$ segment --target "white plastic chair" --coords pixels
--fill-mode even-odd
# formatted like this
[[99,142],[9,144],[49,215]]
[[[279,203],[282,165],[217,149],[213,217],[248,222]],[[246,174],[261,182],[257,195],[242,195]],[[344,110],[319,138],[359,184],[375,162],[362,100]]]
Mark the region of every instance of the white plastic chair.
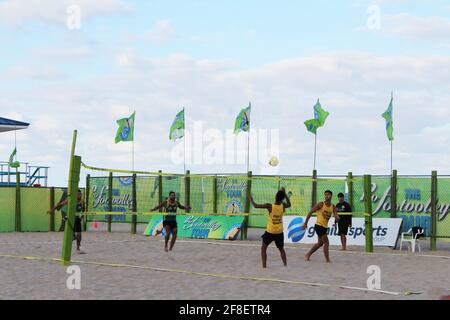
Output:
[[419,229],[417,233],[415,235],[412,228],[407,232],[405,232],[401,234],[401,238],[400,251],[402,251],[404,241],[408,243],[413,253],[415,253],[416,245],[421,253],[421,249],[419,237],[424,235],[424,229]]

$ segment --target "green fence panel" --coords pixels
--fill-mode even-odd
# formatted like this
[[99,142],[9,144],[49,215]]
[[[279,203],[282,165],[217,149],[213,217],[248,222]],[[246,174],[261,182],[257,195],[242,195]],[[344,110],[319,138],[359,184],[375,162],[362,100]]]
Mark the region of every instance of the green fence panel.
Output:
[[438,199],[437,216],[438,214],[437,221],[437,232],[436,236],[439,238],[450,238],[450,177],[438,177]]
[[16,189],[9,187],[1,187],[0,190],[0,232],[15,232],[15,205]]
[[[402,232],[406,232],[411,228],[417,226],[424,228],[426,236],[431,236],[431,177],[405,177],[399,176],[398,179],[397,202],[397,217],[402,218],[403,220],[403,225]],[[389,217],[389,215],[383,213],[381,217]]]
[[213,197],[214,185],[214,177],[210,176],[201,177],[195,176],[191,176],[190,181],[190,204],[192,208],[191,213],[206,213],[211,214],[214,209],[214,201]]
[[[309,178],[305,178],[285,177],[281,179],[281,187],[285,188],[290,200],[292,207],[286,210],[286,215],[305,215],[309,212],[311,208],[312,186],[312,182]],[[272,196],[275,197],[275,195]]]
[[50,218],[47,213],[49,206],[50,189],[46,188],[21,188],[21,230],[24,232],[49,232],[49,222]]
[[[390,196],[386,196],[390,189],[391,181],[390,177],[386,176],[371,176],[372,186],[372,204],[373,216],[376,218],[386,218],[390,217]],[[364,199],[364,184],[363,177],[354,177],[353,182],[354,180],[353,190],[354,188],[354,200],[353,211],[356,212],[353,217],[363,218],[365,210]]]
[[[109,211],[108,206],[108,177],[92,177],[90,182],[90,186],[91,190],[90,191],[89,202],[87,205],[87,211],[92,212],[100,213]],[[88,222],[96,221],[99,222],[107,222],[107,217],[104,215],[98,215],[94,216],[88,216]]]
[[[138,176],[136,180],[137,206],[137,212],[148,212],[159,204],[159,183],[158,177],[140,177]],[[139,224],[140,223],[147,223],[151,220],[149,216],[138,216],[137,220]]]
[[[65,206],[58,211],[55,211],[54,215],[55,217],[55,231],[60,231],[61,229],[62,223],[62,217],[67,215],[67,206]],[[66,188],[55,188],[55,206],[61,201],[67,199],[67,192]]]
[[[252,178],[251,191],[252,195],[256,203],[260,204],[273,203],[275,198],[276,193],[279,189],[280,185],[279,181],[273,180],[264,179],[260,177],[255,176]],[[256,209],[252,206],[250,206],[248,225],[249,228],[265,228],[267,224],[268,216],[267,210],[263,209]],[[243,197],[243,201],[245,201],[245,188],[244,190]]]

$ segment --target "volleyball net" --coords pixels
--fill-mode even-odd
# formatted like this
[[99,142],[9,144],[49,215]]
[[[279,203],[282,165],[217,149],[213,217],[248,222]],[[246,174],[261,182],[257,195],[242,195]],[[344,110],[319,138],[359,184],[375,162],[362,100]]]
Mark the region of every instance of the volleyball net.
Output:
[[[158,172],[127,171],[94,167],[83,164],[84,169],[89,173],[86,178],[87,221],[105,222],[110,224],[119,223],[148,223],[149,217],[162,213],[153,213],[149,211],[168,198],[170,192],[175,192],[177,201],[190,208],[186,213],[190,215],[220,215],[224,216],[241,215],[246,217],[246,226],[250,228],[264,228],[267,223],[267,213],[261,210],[255,209],[249,203],[248,194],[252,195],[256,203],[274,203],[276,193],[284,187],[292,205],[284,214],[289,215],[306,215],[314,204],[323,200],[323,195],[326,190],[332,190],[335,202],[338,192],[346,195],[348,201],[353,201],[355,196],[360,197],[363,190],[363,179],[359,177],[352,178],[346,177],[315,178],[302,176],[265,176],[239,175],[201,175],[188,173],[184,175]],[[355,216],[364,216],[364,203],[360,202],[355,209]]]

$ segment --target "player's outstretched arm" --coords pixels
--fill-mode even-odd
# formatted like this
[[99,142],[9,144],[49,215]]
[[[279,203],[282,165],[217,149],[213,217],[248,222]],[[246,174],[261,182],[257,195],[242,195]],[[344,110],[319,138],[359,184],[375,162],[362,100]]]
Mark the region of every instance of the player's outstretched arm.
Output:
[[323,204],[323,202],[320,203],[315,205],[312,209],[308,214],[304,224],[304,229],[307,229],[308,225],[308,223],[310,219],[313,214],[314,213],[318,211],[322,208]]
[[51,208],[47,211],[47,214],[51,214],[54,213],[55,210],[59,210],[65,205],[67,205],[69,200],[67,199],[64,200],[59,202],[55,207]]
[[257,204],[254,200],[251,194],[249,194],[248,198],[254,208],[259,209],[267,209],[270,213],[272,209],[272,208],[271,204]]
[[178,207],[183,210],[190,210],[193,209],[189,206],[184,206],[179,203],[178,202]]
[[163,201],[163,202],[159,204],[159,205],[154,208],[150,210],[150,212],[154,212],[161,209],[165,206],[166,201]]
[[289,198],[287,193],[286,192],[285,188],[283,186],[282,190],[285,194],[286,203],[284,205],[284,209],[287,209],[291,207],[292,206]]

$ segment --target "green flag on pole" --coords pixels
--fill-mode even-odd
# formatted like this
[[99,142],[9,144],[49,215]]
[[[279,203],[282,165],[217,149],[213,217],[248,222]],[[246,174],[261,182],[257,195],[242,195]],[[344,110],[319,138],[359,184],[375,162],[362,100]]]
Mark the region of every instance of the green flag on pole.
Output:
[[314,110],[315,118],[310,120],[305,121],[305,125],[308,131],[314,134],[317,134],[317,129],[324,126],[327,119],[330,114],[330,113],[324,110],[321,105],[319,99],[318,100],[315,106],[314,105]]
[[117,123],[119,127],[116,134],[115,142],[116,144],[120,142],[127,142],[134,141],[134,134],[135,116],[135,112],[128,118],[124,118],[117,121]]
[[320,126],[320,125],[319,121],[315,119],[313,119],[305,121],[305,125],[306,125],[308,131],[314,134],[317,134],[317,130]]
[[10,156],[9,161],[9,166],[13,168],[19,168],[20,166],[20,162],[16,161],[14,161],[14,158],[17,154],[17,149],[15,148]]
[[382,116],[386,121],[386,128],[387,134],[389,141],[393,141],[394,140],[393,129],[393,94],[392,94],[390,103],[388,108],[386,112],[382,114]]
[[319,121],[320,125],[320,127],[323,127],[325,124],[326,120],[330,114],[330,113],[324,110],[321,105],[319,99],[318,100],[315,106],[314,105],[315,119]]
[[184,137],[185,133],[185,111],[183,108],[183,110],[179,112],[176,116],[175,120],[174,120],[170,129],[169,137],[171,141],[172,140],[175,141]]
[[235,128],[234,132],[235,134],[239,134],[241,132],[247,132],[250,130],[250,126],[251,106],[251,102],[248,107],[241,110],[241,111],[236,119],[235,124]]

